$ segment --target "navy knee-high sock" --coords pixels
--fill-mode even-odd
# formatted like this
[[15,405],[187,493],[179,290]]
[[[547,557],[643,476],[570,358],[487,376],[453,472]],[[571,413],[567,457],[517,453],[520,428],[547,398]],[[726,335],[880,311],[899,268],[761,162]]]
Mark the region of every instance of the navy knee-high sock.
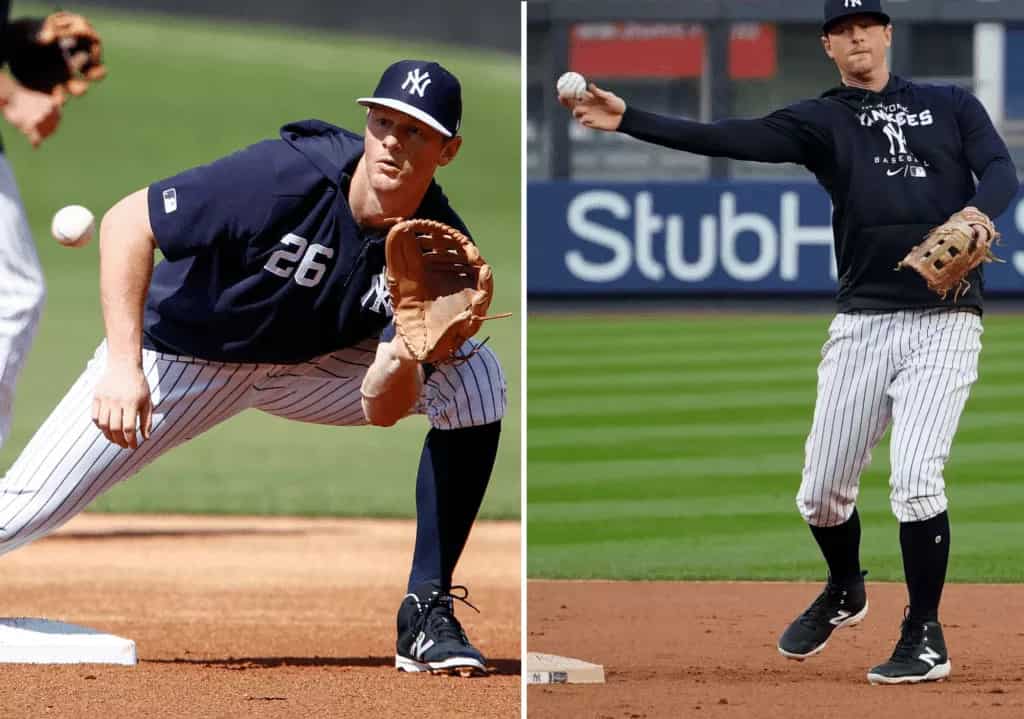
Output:
[[849,519],[842,524],[830,527],[819,527],[808,525],[819,546],[829,568],[829,574],[832,582],[842,585],[850,584],[861,580],[861,570],[859,558],[859,548],[861,537],[861,527],[858,513],[855,507]]
[[431,429],[427,435],[421,455],[416,486],[417,522],[416,542],[408,587],[410,592],[419,585],[427,582],[436,583],[443,592],[450,589],[453,572],[470,533],[490,478],[498,447],[501,423],[497,422],[488,425],[450,430]]
[[937,621],[939,605],[947,571],[950,546],[950,525],[947,511],[927,520],[900,524],[900,539],[910,607],[910,616],[918,621]]

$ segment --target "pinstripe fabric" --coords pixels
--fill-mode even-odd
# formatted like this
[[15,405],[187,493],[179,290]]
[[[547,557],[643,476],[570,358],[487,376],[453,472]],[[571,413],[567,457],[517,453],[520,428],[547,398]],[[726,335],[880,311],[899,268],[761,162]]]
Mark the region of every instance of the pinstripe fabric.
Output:
[[816,526],[834,526],[845,522],[854,510],[861,472],[871,462],[871,452],[892,423],[890,494],[892,511],[900,522],[921,521],[946,511],[947,503],[944,490],[943,471],[960,416],[977,373],[982,327],[980,317],[972,313],[940,310],[913,310],[878,314],[839,314],[831,324],[818,370],[818,393],[811,430],[805,444],[805,463],[796,505],[807,522]]
[[[346,426],[365,425],[360,394],[362,379],[375,354],[377,341],[371,341],[297,365],[242,364],[213,362],[143,350],[143,364],[154,406],[152,435],[135,450],[123,449],[108,442],[90,419],[93,394],[106,365],[106,345],[101,345],[85,370],[31,440],[0,483],[0,555],[57,529],[114,484],[131,476],[163,454],[246,409],[254,408],[297,421]],[[504,415],[506,390],[503,374],[494,354],[485,346],[464,363],[442,366],[433,372],[415,412],[426,413],[434,427],[452,429],[496,422]],[[469,350],[479,344],[472,340],[463,349]]]
[[472,339],[463,344],[461,351],[464,356],[476,348],[476,352],[465,362],[442,365],[434,370],[425,383],[423,394],[415,412],[426,414],[432,426],[439,429],[455,429],[488,424],[498,421],[503,417],[507,406],[507,389],[504,376],[496,356],[489,348]]
[[45,296],[45,286],[41,267],[12,171],[6,157],[0,152],[0,375],[0,446],[8,436],[16,382],[32,341],[42,312]]
[[[373,361],[377,343],[373,341],[326,355],[301,365],[281,366],[253,385],[257,395],[253,407],[284,418],[320,424],[343,426],[363,425],[367,423],[362,411],[360,389],[366,370]],[[496,357],[490,349],[471,339],[461,349],[467,355],[475,348],[479,349],[467,361],[438,366],[429,375],[420,399],[412,413],[427,415],[432,426],[441,429],[454,429],[493,423],[503,418],[506,406],[506,387],[503,373]]]

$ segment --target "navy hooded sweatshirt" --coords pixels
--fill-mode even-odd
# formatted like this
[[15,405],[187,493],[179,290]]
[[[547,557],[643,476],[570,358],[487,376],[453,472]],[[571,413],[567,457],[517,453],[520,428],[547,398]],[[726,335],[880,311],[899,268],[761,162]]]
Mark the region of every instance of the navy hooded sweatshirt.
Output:
[[618,130],[645,141],[698,154],[764,162],[801,164],[813,173],[832,199],[834,236],[839,282],[837,297],[838,311],[887,311],[940,306],[982,308],[982,275],[980,268],[969,275],[970,289],[954,306],[953,293],[942,301],[913,270],[895,271],[896,263],[933,228],[964,207],[972,205],[994,218],[1003,212],[1018,191],[1017,174],[1007,149],[978,99],[959,87],[917,84],[893,75],[881,93],[843,86],[834,88],[818,98],[799,102],[759,119],[724,121],[706,124],[661,116],[627,107]]
[[[350,179],[364,150],[363,137],[315,119],[283,126],[278,140],[263,141],[221,159],[152,184],[148,190],[149,219],[164,260],[155,267],[145,303],[144,346],[158,351],[218,361],[249,363],[300,363],[378,335],[390,320],[391,310],[383,275],[385,232],[359,228],[347,200]],[[415,216],[442,221],[469,234],[437,184],[432,182]]]

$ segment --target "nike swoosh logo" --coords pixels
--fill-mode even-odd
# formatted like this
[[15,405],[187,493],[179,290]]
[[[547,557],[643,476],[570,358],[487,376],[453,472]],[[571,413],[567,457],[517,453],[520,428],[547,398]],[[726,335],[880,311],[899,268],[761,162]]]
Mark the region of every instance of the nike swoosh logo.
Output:
[[892,171],[887,171],[887,175],[891,177],[901,173],[905,173],[906,169],[907,168],[902,168]]

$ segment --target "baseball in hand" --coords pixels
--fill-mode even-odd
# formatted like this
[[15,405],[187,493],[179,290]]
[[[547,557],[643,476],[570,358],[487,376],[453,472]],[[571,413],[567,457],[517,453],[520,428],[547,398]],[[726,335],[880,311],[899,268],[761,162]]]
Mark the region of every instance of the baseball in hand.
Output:
[[579,100],[587,88],[587,81],[582,75],[576,72],[566,72],[560,76],[557,82],[556,87],[558,94],[561,99],[575,101]]
[[70,205],[62,208],[54,215],[51,225],[51,232],[54,238],[63,246],[76,248],[84,246],[91,240],[94,229],[94,217],[90,210],[80,205]]

